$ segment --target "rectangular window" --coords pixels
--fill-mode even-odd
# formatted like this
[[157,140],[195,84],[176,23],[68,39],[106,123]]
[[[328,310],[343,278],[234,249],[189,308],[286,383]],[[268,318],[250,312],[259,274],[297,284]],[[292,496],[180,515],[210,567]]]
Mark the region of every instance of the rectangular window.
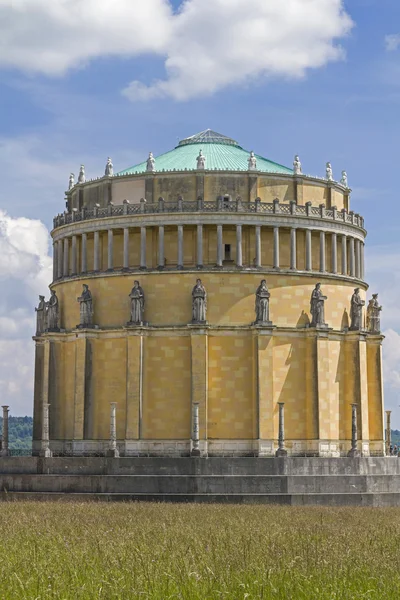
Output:
[[225,260],[231,260],[231,245],[229,244],[225,244],[224,247],[224,252]]

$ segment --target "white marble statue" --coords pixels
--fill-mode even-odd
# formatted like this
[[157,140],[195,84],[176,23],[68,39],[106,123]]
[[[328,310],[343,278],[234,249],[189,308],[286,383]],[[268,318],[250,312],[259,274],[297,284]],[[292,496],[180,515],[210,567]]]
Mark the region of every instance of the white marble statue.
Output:
[[348,179],[347,174],[345,170],[343,170],[342,173],[341,181],[340,182],[343,187],[348,188]]
[[78,183],[85,183],[86,179],[85,174],[85,169],[84,165],[81,165],[78,178]]
[[113,170],[113,166],[112,159],[109,157],[108,156],[107,163],[105,169],[105,176],[107,176],[112,177],[114,174]]
[[204,169],[205,167],[206,158],[203,154],[201,149],[200,148],[199,155],[196,160],[197,160],[197,169]]
[[302,174],[302,168],[300,160],[298,155],[297,154],[294,158],[293,167],[293,171],[295,175],[299,175]]
[[69,177],[68,191],[69,190],[71,190],[75,185],[75,178],[74,173],[71,173]]
[[129,296],[131,300],[131,314],[130,323],[137,325],[143,325],[144,312],[145,302],[145,297],[144,292],[141,286],[139,281],[135,280],[134,285]]
[[146,169],[149,172],[154,172],[155,170],[155,160],[152,152],[150,152],[147,160]]
[[205,289],[200,279],[197,279],[196,284],[192,291],[192,323],[197,324],[204,323],[206,322],[207,300],[207,294]]
[[326,165],[326,179],[329,181],[333,181],[333,174],[332,167],[330,162],[327,162]]
[[251,151],[248,160],[248,169],[251,170],[256,170],[257,166],[257,161],[253,151]]

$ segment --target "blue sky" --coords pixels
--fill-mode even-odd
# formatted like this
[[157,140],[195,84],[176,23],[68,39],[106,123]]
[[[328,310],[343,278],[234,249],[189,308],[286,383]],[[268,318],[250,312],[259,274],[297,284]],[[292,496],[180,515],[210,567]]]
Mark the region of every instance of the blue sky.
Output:
[[367,229],[367,278],[384,306],[386,403],[393,411],[393,424],[400,428],[400,285],[400,210],[398,200],[398,142],[400,135],[400,3],[396,0],[288,0],[284,4],[279,0],[187,0],[186,4],[164,0],[114,0],[113,4],[100,0],[0,0],[0,162],[3,174],[0,197],[0,277],[4,292],[0,304],[0,392],[15,414],[31,414],[33,344],[29,341],[33,326],[33,306],[50,279],[48,235],[53,216],[64,209],[64,193],[70,171],[76,172],[84,162],[88,178],[102,175],[107,156],[112,156],[115,169],[119,171],[145,159],[150,149],[156,155],[174,147],[178,140],[209,127],[238,140],[242,146],[290,167],[294,154],[299,153],[305,173],[323,176],[326,161],[331,161],[336,178],[346,168],[352,190],[352,208],[365,217]]

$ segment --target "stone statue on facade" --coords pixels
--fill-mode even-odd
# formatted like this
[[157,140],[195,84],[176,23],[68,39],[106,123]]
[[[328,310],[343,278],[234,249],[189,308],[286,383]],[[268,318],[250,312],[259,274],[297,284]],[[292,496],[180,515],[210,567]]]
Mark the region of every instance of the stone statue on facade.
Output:
[[251,151],[248,160],[248,169],[251,170],[256,170],[257,166],[257,160],[255,156],[253,151]]
[[192,291],[192,324],[206,324],[207,299],[207,294],[205,288],[202,283],[200,279],[197,279],[196,284]]
[[365,302],[361,297],[359,293],[361,289],[355,288],[351,299],[350,318],[351,319],[350,330],[358,330],[358,331],[362,329],[362,309],[365,304]]
[[342,176],[340,182],[343,187],[348,188],[348,179],[347,174],[345,170],[342,171]]
[[197,160],[197,169],[204,169],[205,167],[206,158],[203,154],[201,149],[200,148],[199,154],[196,160]]
[[114,175],[112,159],[109,157],[108,157],[105,169],[105,176],[111,177]]
[[310,327],[319,327],[326,328],[327,324],[325,323],[324,312],[324,303],[326,299],[327,301],[327,296],[324,296],[321,289],[321,284],[317,283],[312,293],[311,297],[310,306],[310,310],[312,317]]
[[144,317],[145,297],[144,292],[141,286],[139,281],[135,280],[134,285],[129,295],[131,303],[131,315],[129,325],[143,325]]
[[69,190],[71,190],[75,185],[75,178],[74,173],[71,173],[69,177],[68,191]]
[[39,294],[39,303],[37,308],[35,308],[36,315],[37,321],[36,332],[36,336],[39,336],[43,334],[47,328],[46,323],[46,306],[45,297]]
[[51,290],[50,300],[46,303],[47,315],[47,327],[48,331],[59,331],[59,302],[55,291]]
[[297,154],[294,158],[293,167],[293,171],[295,175],[301,175],[302,173],[302,169],[300,160],[298,155]]
[[256,319],[254,323],[256,325],[273,325],[269,319],[269,305],[270,293],[267,287],[266,280],[262,279],[256,293],[255,307]]
[[78,178],[78,184],[85,183],[86,179],[85,173],[85,169],[84,165],[81,165]]
[[83,284],[83,288],[82,295],[76,299],[80,304],[80,323],[78,327],[83,328],[92,327],[93,323],[93,302],[91,293],[87,284]]
[[329,181],[333,181],[333,174],[332,167],[330,162],[327,162],[326,165],[326,179]]
[[155,170],[155,160],[152,152],[150,152],[147,160],[146,167],[146,171],[150,172],[154,172]]
[[373,294],[371,298],[367,307],[367,328],[368,332],[376,334],[380,334],[380,313],[382,310],[382,306],[379,305],[378,298],[378,294]]

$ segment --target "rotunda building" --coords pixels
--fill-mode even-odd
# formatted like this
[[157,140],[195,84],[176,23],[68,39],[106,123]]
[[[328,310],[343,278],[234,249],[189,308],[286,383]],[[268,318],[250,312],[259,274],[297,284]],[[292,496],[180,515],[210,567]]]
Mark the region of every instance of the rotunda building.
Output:
[[384,455],[383,426],[383,396],[379,307],[376,297],[368,302],[364,270],[364,218],[350,210],[350,191],[344,171],[340,182],[335,181],[329,162],[323,179],[303,174],[298,156],[290,169],[244,149],[234,140],[209,130],[182,140],[175,149],[114,175],[110,158],[103,177],[86,182],[83,166],[76,184],[71,175],[65,212],[55,217],[53,230],[54,264],[50,302],[41,301],[37,309],[34,408],[34,454],[39,454],[48,433],[52,452],[61,455],[106,454],[110,448],[110,406],[116,428],[111,440],[121,456],[148,455],[245,455],[273,456],[278,449],[291,455],[346,456],[353,444],[361,455]]

